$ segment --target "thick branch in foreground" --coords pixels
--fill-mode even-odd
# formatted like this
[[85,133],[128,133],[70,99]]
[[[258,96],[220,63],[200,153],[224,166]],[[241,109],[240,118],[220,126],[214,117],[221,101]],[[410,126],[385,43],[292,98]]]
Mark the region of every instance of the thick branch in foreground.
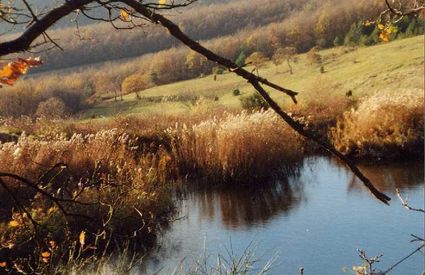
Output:
[[230,60],[220,56],[205,48],[182,32],[178,26],[163,16],[148,9],[140,3],[134,0],[121,0],[121,2],[125,3],[141,14],[155,23],[160,24],[166,28],[167,28],[171,35],[178,39],[187,46],[205,57],[209,60],[219,64],[247,80],[249,82],[254,80],[259,82],[276,90],[286,94],[296,103],[296,96],[298,93],[275,84],[266,79],[249,72]]
[[[184,34],[177,25],[163,16],[150,9],[140,2],[135,0],[115,0],[114,2],[119,2],[124,3],[149,20],[154,23],[159,24],[167,28],[171,35],[196,52],[204,56],[209,60],[217,63],[247,80],[262,96],[274,111],[287,123],[296,131],[303,136],[314,141],[323,148],[337,157],[346,164],[371,192],[378,199],[387,204],[390,200],[390,198],[375,188],[368,178],[356,167],[357,166],[336,149],[314,133],[306,129],[285,112],[281,108],[268,94],[261,85],[262,84],[288,95],[296,104],[296,92],[282,87],[252,73],[238,66],[232,61],[216,54],[201,45]],[[51,11],[38,21],[34,23],[31,27],[18,38],[12,41],[0,44],[0,56],[3,55],[28,49],[33,41],[40,35],[45,32],[48,28],[61,18],[89,3],[96,1],[94,0],[68,0],[65,4]]]
[[2,56],[13,53],[24,51],[29,49],[33,41],[36,39],[59,20],[68,15],[74,11],[94,1],[95,0],[69,0],[60,6],[51,10],[44,17],[40,18],[30,27],[21,35],[17,38],[13,40],[6,42],[0,44],[0,56]]
[[151,19],[154,22],[162,25],[169,30],[170,34],[182,42],[193,50],[204,56],[209,60],[224,66],[238,75],[248,80],[249,83],[256,89],[275,112],[288,124],[296,131],[303,136],[314,141],[323,148],[337,157],[346,164],[371,192],[378,199],[387,204],[391,199],[386,195],[378,190],[371,182],[357,167],[354,163],[328,143],[312,132],[307,130],[299,123],[286,113],[282,109],[269,95],[260,84],[261,83],[265,85],[287,94],[296,102],[295,97],[297,93],[279,86],[268,81],[268,80],[255,75],[242,68],[237,66],[235,63],[212,52],[190,38],[181,31],[178,26],[163,16],[152,12],[144,7],[138,2],[134,0],[121,0],[146,17]]

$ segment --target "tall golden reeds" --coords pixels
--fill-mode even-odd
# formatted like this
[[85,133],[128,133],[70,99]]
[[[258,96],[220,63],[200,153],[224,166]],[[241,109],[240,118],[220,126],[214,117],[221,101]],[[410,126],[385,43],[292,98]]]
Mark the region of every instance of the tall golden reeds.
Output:
[[288,126],[284,123],[271,111],[259,111],[251,113],[245,111],[238,114],[229,114],[220,118],[213,118],[191,126],[182,125],[167,129],[170,135],[174,136],[173,151],[178,167],[185,173],[196,173],[208,176],[219,181],[225,180],[236,181],[249,181],[272,175],[274,170],[285,165],[302,156],[303,146],[302,139]]
[[415,154],[419,155],[423,153],[424,127],[424,96],[422,90],[407,90],[397,93],[387,91],[383,91],[375,94],[362,100],[358,108],[345,112],[342,118],[338,120],[336,127],[333,128],[330,134],[332,140],[337,149],[348,155],[359,158],[365,157],[380,158],[390,158],[410,155]]

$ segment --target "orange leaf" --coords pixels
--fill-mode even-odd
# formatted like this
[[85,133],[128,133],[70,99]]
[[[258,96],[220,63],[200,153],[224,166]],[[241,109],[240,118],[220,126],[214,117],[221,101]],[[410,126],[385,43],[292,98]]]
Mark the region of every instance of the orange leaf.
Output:
[[51,255],[52,254],[48,251],[46,251],[42,253],[41,252],[41,256],[44,258],[49,258]]
[[81,231],[80,235],[79,236],[79,241],[82,247],[83,246],[85,245],[86,232],[85,231]]
[[9,63],[5,65],[0,69],[0,86],[1,88],[1,84],[12,85],[14,85],[17,80],[18,80],[20,76],[27,73],[29,68],[41,65],[42,63],[41,59],[39,58],[29,58],[25,59],[19,58],[18,59]]
[[385,42],[389,42],[389,34],[385,32],[381,32],[379,36],[380,39]]
[[120,15],[121,20],[126,22],[130,21],[130,16],[126,10],[122,9],[121,8]]
[[7,262],[0,262],[0,266],[1,268],[5,268],[7,266]]
[[41,65],[44,63],[40,60],[42,59],[39,57],[34,58],[30,57],[31,58],[23,59],[19,58],[18,60],[19,60],[26,63],[28,66],[32,67]]
[[18,227],[20,225],[19,222],[15,221],[17,220],[13,220],[9,222],[9,226],[13,228]]

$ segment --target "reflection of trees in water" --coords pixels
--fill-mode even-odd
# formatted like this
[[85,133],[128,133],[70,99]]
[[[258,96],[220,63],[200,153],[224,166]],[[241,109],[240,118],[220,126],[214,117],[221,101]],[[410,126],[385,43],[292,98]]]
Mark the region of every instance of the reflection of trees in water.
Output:
[[[198,208],[201,216],[209,219],[220,218],[222,223],[229,228],[237,228],[243,226],[251,226],[257,224],[265,223],[276,215],[281,214],[287,214],[293,209],[299,206],[301,199],[305,200],[303,184],[299,184],[298,179],[305,169],[315,169],[315,165],[322,157],[305,158],[303,165],[295,165],[286,169],[275,181],[264,182],[254,185],[226,185],[219,187],[203,188],[194,192],[189,192],[192,199],[193,207]],[[407,189],[415,188],[424,183],[424,161],[412,161],[396,162],[380,164],[364,164],[358,166],[378,189],[388,193],[394,194],[396,188]],[[349,175],[348,191],[366,191],[357,179],[342,163],[332,158],[326,158],[330,166],[337,167]],[[200,184],[205,187],[209,184]]]
[[[365,164],[359,165],[360,170],[367,176],[378,189],[384,192],[395,194],[395,188],[404,189],[412,189],[424,183],[424,162],[419,160],[410,160],[412,161],[396,162],[381,164]],[[362,188],[362,184],[358,179],[353,176],[352,175],[347,189],[350,191],[366,190]],[[340,163],[336,162],[339,166],[343,165]]]
[[214,188],[206,188],[198,191],[194,197],[194,202],[199,209],[200,215],[212,219],[218,215],[222,220],[223,225],[230,228],[236,228],[242,226],[247,226],[264,223],[271,219],[272,217],[281,213],[286,213],[298,206],[300,201],[303,197],[303,187],[295,180],[299,177],[300,171],[299,165],[283,170],[276,180],[252,185],[223,186]]

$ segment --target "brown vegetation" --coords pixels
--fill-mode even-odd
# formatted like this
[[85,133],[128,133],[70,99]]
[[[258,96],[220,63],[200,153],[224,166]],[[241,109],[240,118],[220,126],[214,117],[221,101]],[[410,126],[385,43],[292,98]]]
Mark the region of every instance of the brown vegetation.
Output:
[[290,127],[285,124],[271,111],[258,111],[252,113],[244,112],[235,115],[231,114],[226,115],[221,118],[212,118],[191,126],[174,127],[167,130],[173,138],[173,151],[181,173],[191,175],[195,174],[208,177],[212,181],[221,182],[225,181],[248,182],[255,182],[259,179],[274,175],[272,171],[290,164],[301,157],[303,153],[303,141]]
[[[160,85],[211,73],[217,67],[215,63],[205,61],[200,55],[183,48],[171,48],[154,54],[148,54],[129,61],[109,62],[81,68],[72,73],[66,71],[53,74],[41,74],[17,83],[14,87],[5,89],[0,96],[0,115],[7,116],[34,115],[39,103],[53,96],[59,97],[65,102],[70,113],[75,113],[82,109],[85,102],[92,103],[101,99],[103,94],[112,97],[119,92],[127,77],[138,75],[148,85]],[[330,36],[344,36],[352,22],[356,22],[362,18],[376,16],[370,2],[366,5],[356,2],[349,5],[345,2],[335,4],[331,10],[326,9],[326,5],[319,3],[306,5],[305,3],[275,1],[265,5],[258,11],[258,5],[244,1],[224,5],[221,9],[226,9],[227,17],[223,15],[223,18],[247,18],[256,22],[264,15],[267,24],[251,24],[260,27],[249,30],[240,31],[232,28],[232,35],[212,39],[202,42],[206,47],[223,56],[243,63],[248,56],[257,51],[269,59],[284,45],[292,47],[296,52],[304,52],[316,45],[316,41],[325,33]],[[85,46],[87,41],[79,41],[73,51],[71,43],[65,42],[69,32],[62,30],[58,34],[63,44],[68,46],[65,56],[54,51],[46,58],[47,62],[44,68],[48,68],[50,64],[55,63],[54,58],[59,58],[58,64],[67,64],[63,58],[69,58],[72,62],[82,60],[89,62],[95,62],[98,55],[102,56],[101,60],[108,60],[116,53],[123,52],[133,57],[131,47],[140,48],[140,44],[132,39],[143,39],[145,45],[149,40],[156,45],[154,51],[162,50],[161,39],[171,39],[155,28],[148,35],[155,35],[151,40],[142,36],[146,33],[136,30],[125,32],[99,31],[107,26],[86,26],[91,29],[94,37],[98,33],[108,33],[112,36],[119,36],[90,41],[90,50]],[[312,27],[325,11],[328,19],[332,24],[326,24],[318,34]],[[211,16],[200,16],[202,10],[181,20],[205,20]],[[288,19],[283,19],[279,5],[283,5],[285,10],[295,10]],[[250,12],[254,8],[259,17],[245,16],[245,12]],[[188,29],[183,22],[183,30],[195,37],[199,37]],[[188,25],[200,28],[209,24],[205,23]],[[222,30],[223,21],[217,19],[217,26]],[[74,52],[79,54],[83,53],[88,56],[75,58]],[[117,50],[114,43],[121,49],[126,44],[125,51]],[[217,36],[200,36],[201,40]],[[277,17],[271,16],[277,11],[281,14]],[[204,30],[213,32],[214,28],[210,27]],[[107,50],[112,50],[114,54],[107,55]],[[210,9],[219,8],[213,4]],[[241,13],[240,17],[231,13]],[[211,14],[218,15],[215,9]],[[210,10],[209,6],[202,9]],[[107,43],[107,48],[101,43]],[[102,44],[97,46],[96,41]]]
[[[31,217],[42,226],[45,242],[36,244],[35,255],[48,251],[53,254],[46,265],[42,256],[31,263],[43,272],[54,266],[49,264],[66,259],[60,248],[52,248],[50,242],[73,246],[76,251],[95,246],[100,248],[109,246],[94,235],[103,229],[111,240],[123,240],[137,231],[135,240],[142,246],[150,247],[157,231],[172,213],[171,182],[188,177],[206,179],[208,183],[260,183],[302,158],[308,152],[310,145],[285,124],[271,111],[259,111],[234,114],[214,109],[207,112],[195,112],[193,116],[172,117],[158,116],[144,118],[121,117],[111,120],[86,123],[59,120],[55,121],[39,119],[34,123],[30,120],[20,119],[7,122],[8,127],[16,127],[15,132],[21,132],[24,128],[30,135],[23,133],[17,142],[2,143],[0,149],[0,170],[21,175],[34,182],[48,192],[66,197],[83,186],[83,191],[77,201],[84,203],[96,203],[94,207],[66,204],[66,209],[73,212],[95,217],[95,222],[73,217],[64,217],[54,204],[15,180],[4,179],[15,194],[19,194],[21,203],[33,213]],[[345,97],[330,101],[324,98],[293,110],[292,116],[309,127],[321,129],[323,136],[335,122],[339,118],[329,137],[334,144],[345,153],[359,157],[384,157],[417,153],[418,146],[423,146],[423,95],[417,91],[407,91],[401,95],[386,93],[378,94],[362,101],[357,108],[342,114],[353,103]],[[24,240],[34,233],[29,218],[16,211],[13,200],[3,187],[1,194],[0,228],[2,245],[8,247],[0,254],[2,259],[25,266],[24,260],[35,253]],[[56,169],[53,174],[44,175],[40,173],[58,163],[67,164]],[[86,246],[75,244],[81,231],[87,234]],[[110,205],[114,208],[113,215],[108,220]],[[141,218],[146,225],[139,228]],[[20,255],[21,259],[17,259],[12,255]],[[124,218],[126,226],[122,227]],[[209,109],[202,106],[201,110]]]
[[331,135],[331,139],[337,148],[345,154],[359,158],[376,158],[380,159],[400,157],[406,157],[410,155],[423,155],[424,127],[424,97],[422,91],[412,90],[408,90],[401,93],[387,92],[389,91],[378,93],[365,99],[359,104],[358,108],[347,111],[342,118],[338,120],[336,127],[332,129]]
[[[171,157],[162,148],[155,148],[125,134],[120,134],[115,130],[109,130],[90,135],[75,134],[70,139],[59,136],[42,140],[22,134],[17,143],[5,143],[0,146],[0,169],[3,173],[14,173],[22,176],[35,184],[50,196],[34,191],[28,184],[2,176],[0,226],[1,235],[0,241],[3,248],[0,252],[0,258],[7,263],[7,269],[29,272],[31,267],[38,272],[47,273],[56,273],[52,270],[61,261],[80,261],[84,255],[100,255],[111,246],[125,247],[126,242],[131,241],[141,251],[152,246],[157,232],[161,225],[169,219],[173,205],[166,178]],[[60,201],[61,206],[48,196],[75,201],[71,202]],[[39,172],[48,170],[59,163],[63,163],[48,173],[43,174]],[[37,233],[37,238],[30,237]],[[75,254],[68,254],[71,250]]]

